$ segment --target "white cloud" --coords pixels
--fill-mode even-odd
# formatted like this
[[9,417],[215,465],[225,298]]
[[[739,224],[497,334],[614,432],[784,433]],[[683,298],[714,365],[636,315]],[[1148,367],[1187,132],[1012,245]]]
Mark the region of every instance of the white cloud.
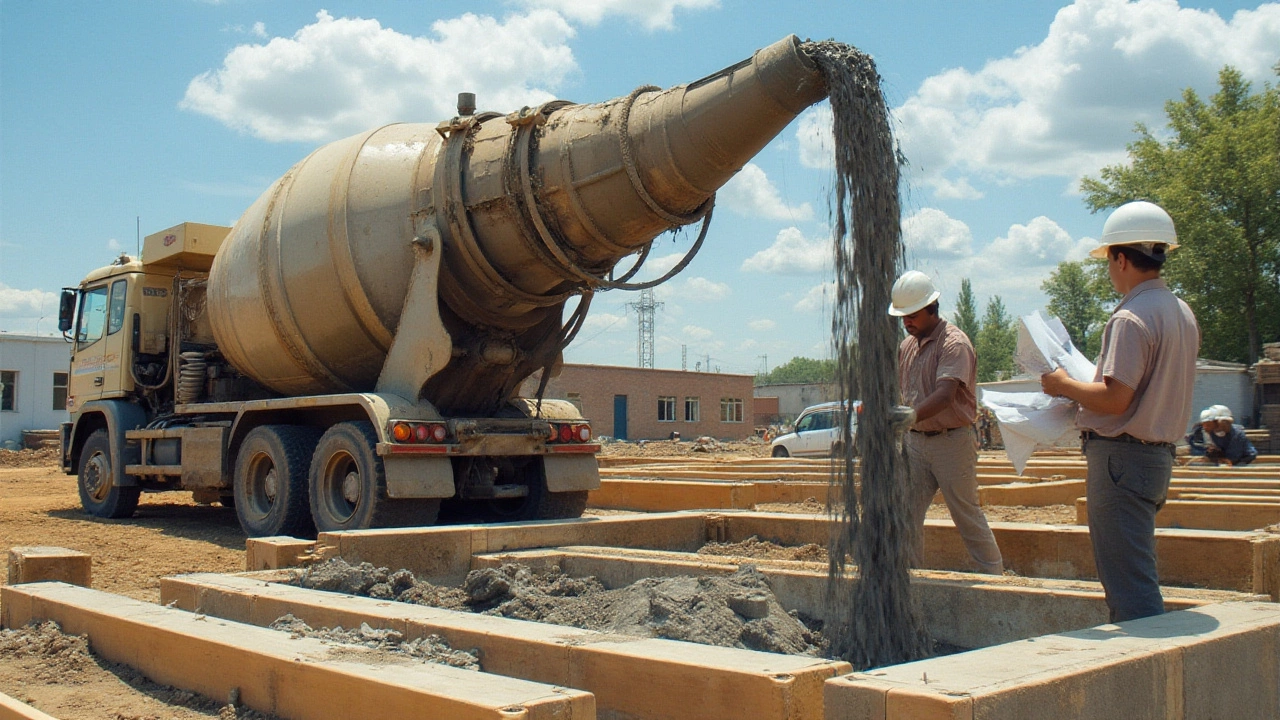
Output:
[[943,197],[964,197],[973,188],[967,176],[976,175],[994,180],[1055,176],[1076,180],[1106,165],[1124,161],[1136,120],[1157,128],[1164,125],[1163,104],[1189,86],[1208,96],[1216,87],[1216,74],[1224,64],[1232,64],[1254,81],[1270,80],[1280,44],[1280,3],[1267,3],[1254,10],[1240,10],[1227,21],[1213,11],[1178,7],[1176,0],[1079,0],[1058,12],[1043,42],[988,62],[981,70],[949,69],[925,80],[911,98],[895,111],[900,140],[913,169]]
[[674,13],[675,9],[694,10],[718,7],[720,0],[520,0],[524,6],[553,9],[571,20],[594,26],[601,22],[606,15],[619,15],[640,23],[649,30],[674,29]]
[[788,227],[780,231],[771,246],[754,254],[742,262],[741,270],[783,275],[810,274],[830,270],[833,265],[831,249],[827,241],[822,239],[814,240],[807,239],[798,228]]
[[835,295],[836,285],[834,281],[829,281],[810,288],[805,295],[792,308],[798,312],[808,313],[824,311],[831,307]]
[[511,110],[553,99],[551,91],[577,66],[567,42],[575,30],[557,13],[541,9],[500,19],[470,13],[432,24],[432,37],[414,37],[383,27],[376,19],[336,18],[321,10],[315,22],[298,30],[291,38],[276,37],[263,44],[238,45],[226,55],[221,68],[203,73],[191,81],[179,107],[210,116],[231,127],[270,141],[327,141],[393,121],[434,122],[454,115],[457,91],[475,92],[482,109]]
[[714,332],[709,329],[694,325],[685,325],[681,331],[685,338],[692,340],[705,340],[714,336]]
[[[962,221],[950,217],[940,210],[929,208],[904,221],[904,240],[917,250],[909,260],[908,268],[922,270],[932,278],[942,294],[944,312],[949,312],[955,301],[962,277],[970,280],[981,310],[992,295],[1000,295],[1013,315],[1025,314],[1041,307],[1047,302],[1040,285],[1062,260],[1082,260],[1098,241],[1089,237],[1073,239],[1068,232],[1047,216],[1038,216],[1024,224],[1012,224],[1004,235],[993,239],[980,248],[973,248],[970,228]],[[937,237],[950,237],[937,247],[920,249]]]
[[762,332],[774,329],[776,327],[776,323],[773,319],[764,318],[748,321],[748,327],[752,330],[758,332]]
[[817,169],[825,169],[834,167],[834,142],[832,132],[833,115],[829,103],[825,101],[801,113],[796,129],[796,135],[800,151],[800,162],[806,167]]
[[0,317],[9,318],[16,318],[29,317],[38,318],[43,313],[51,312],[56,314],[59,305],[58,301],[59,297],[56,293],[36,289],[22,290],[0,283]]
[[935,197],[941,199],[974,200],[984,198],[984,193],[973,187],[967,178],[963,177],[953,181],[941,176],[926,178],[926,183],[933,188]]
[[740,214],[778,220],[802,221],[811,219],[813,215],[812,207],[806,202],[796,206],[789,206],[783,200],[778,190],[769,179],[763,169],[752,163],[747,163],[717,194],[717,205],[722,205]]
[[677,291],[681,299],[691,302],[705,302],[722,300],[731,294],[731,289],[728,284],[716,282],[699,276],[689,278],[680,283],[680,287]]
[[631,331],[626,315],[622,315],[605,312],[589,311],[578,334],[578,339],[605,332],[618,333]]
[[972,254],[972,236],[969,227],[961,221],[951,218],[943,211],[933,208],[925,208],[902,221],[902,232],[904,245],[917,257],[962,258]]
[[983,255],[992,262],[1001,262],[1004,267],[1032,267],[1055,266],[1073,249],[1075,244],[1068,233],[1055,222],[1044,216],[1038,216],[1025,225],[1015,224],[1010,227],[1007,235],[997,238],[984,250]]
[[115,238],[110,238],[107,243],[108,249],[113,253],[119,253],[124,250],[124,246]]

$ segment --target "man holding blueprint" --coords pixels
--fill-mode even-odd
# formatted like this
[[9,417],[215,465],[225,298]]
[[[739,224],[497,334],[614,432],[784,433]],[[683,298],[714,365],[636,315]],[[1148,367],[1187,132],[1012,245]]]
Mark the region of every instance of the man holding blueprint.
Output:
[[1173,221],[1163,209],[1149,202],[1131,202],[1115,210],[1105,223],[1101,245],[1090,254],[1107,260],[1112,286],[1123,296],[1104,328],[1101,354],[1092,382],[1075,379],[1062,367],[1041,376],[1042,388],[1047,395],[1067,398],[1081,405],[1076,417],[1088,466],[1087,483],[1088,520],[1096,565],[1113,623],[1160,614],[1164,611],[1157,573],[1154,532],[1156,512],[1164,505],[1174,460],[1174,444],[1183,434],[1189,420],[1200,332],[1190,307],[1173,294],[1159,275],[1168,251],[1177,247]]

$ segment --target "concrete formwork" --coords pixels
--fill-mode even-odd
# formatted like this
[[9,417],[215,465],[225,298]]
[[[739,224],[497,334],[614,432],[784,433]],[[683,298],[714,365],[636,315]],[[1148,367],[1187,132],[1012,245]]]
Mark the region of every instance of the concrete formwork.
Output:
[[[395,712],[455,717],[760,718],[933,718],[1114,717],[1115,708],[1144,707],[1131,716],[1190,718],[1274,716],[1212,713],[1244,706],[1222,688],[1241,688],[1250,707],[1275,708],[1279,608],[1241,590],[1274,589],[1280,535],[1160,530],[1161,567],[1225,590],[1165,588],[1169,613],[1154,632],[1142,621],[1107,627],[1101,589],[1091,581],[983,576],[957,572],[915,571],[913,580],[928,628],[936,638],[951,645],[984,649],[853,675],[845,663],[648,638],[622,638],[576,629],[314,591],[272,583],[276,572],[186,576],[162,579],[162,607],[52,582],[5,587],[1,620],[9,628],[40,617],[59,620],[69,632],[88,633],[94,647],[160,681],[217,698],[238,687],[248,706],[294,717],[377,717],[352,708],[353,699],[393,694]],[[765,574],[784,608],[824,619],[827,576],[822,563],[692,554],[707,542],[738,542],[754,536],[789,545],[825,542],[830,520],[819,517],[747,512],[683,513],[513,524],[323,533],[314,544],[285,537],[249,541],[248,567],[280,567],[334,556],[408,570],[438,585],[459,583],[469,570],[509,562],[554,565],[573,576],[594,575],[607,587],[619,587],[642,577],[726,574],[749,562]],[[483,674],[425,665],[368,676],[358,662],[317,654],[303,645],[279,645],[282,634],[262,627],[288,612],[316,627],[369,625],[394,629],[409,639],[437,633],[455,647],[481,649]],[[1087,568],[1083,528],[995,524],[1009,564],[1061,570]],[[934,559],[954,563],[959,543],[949,522],[928,522],[925,552]],[[1242,662],[1238,653],[1270,653],[1264,662]],[[333,690],[349,695],[341,706],[324,694]],[[1164,704],[1143,705],[1132,698],[1165,697]],[[1225,697],[1217,706],[1200,701],[1203,693]],[[292,699],[295,685],[311,699]],[[470,676],[455,682],[449,670]],[[213,657],[219,670],[204,672]],[[284,695],[272,684],[288,682]]]
[[593,695],[577,690],[420,662],[393,663],[357,652],[335,652],[335,648],[318,640],[170,608],[57,582],[1,587],[3,627],[12,628],[44,620],[56,621],[69,634],[87,635],[95,655],[136,668],[152,680],[214,698],[227,698],[235,689],[246,706],[290,718],[317,719],[436,717],[505,720],[587,720],[596,717]]
[[1280,715],[1280,607],[1269,603],[1230,603],[1021,641],[959,655],[925,660],[832,679],[826,686],[826,719],[831,720],[1026,720],[1058,718],[1151,720],[1182,719],[1272,720]]

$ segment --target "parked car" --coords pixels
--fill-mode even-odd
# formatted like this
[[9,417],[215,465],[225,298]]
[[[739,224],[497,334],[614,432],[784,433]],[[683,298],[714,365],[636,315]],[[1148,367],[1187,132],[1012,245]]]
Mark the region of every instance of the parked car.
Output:
[[[794,431],[780,436],[773,440],[771,444],[773,457],[831,457],[837,453],[841,439],[840,416],[848,414],[845,410],[842,402],[828,402],[805,408],[796,421]],[[857,415],[861,407],[861,401],[853,401],[854,412],[849,417],[851,433],[857,430]]]

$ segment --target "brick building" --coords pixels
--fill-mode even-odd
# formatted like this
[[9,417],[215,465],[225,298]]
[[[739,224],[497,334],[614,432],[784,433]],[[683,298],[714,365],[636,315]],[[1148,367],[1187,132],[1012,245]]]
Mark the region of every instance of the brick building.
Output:
[[[573,401],[591,423],[595,435],[631,440],[668,438],[677,431],[684,440],[708,435],[718,439],[743,439],[754,434],[753,376],[746,375],[595,365],[564,364],[560,374],[549,382],[543,397]],[[539,378],[536,374],[524,383],[519,394],[528,397],[536,395]]]

